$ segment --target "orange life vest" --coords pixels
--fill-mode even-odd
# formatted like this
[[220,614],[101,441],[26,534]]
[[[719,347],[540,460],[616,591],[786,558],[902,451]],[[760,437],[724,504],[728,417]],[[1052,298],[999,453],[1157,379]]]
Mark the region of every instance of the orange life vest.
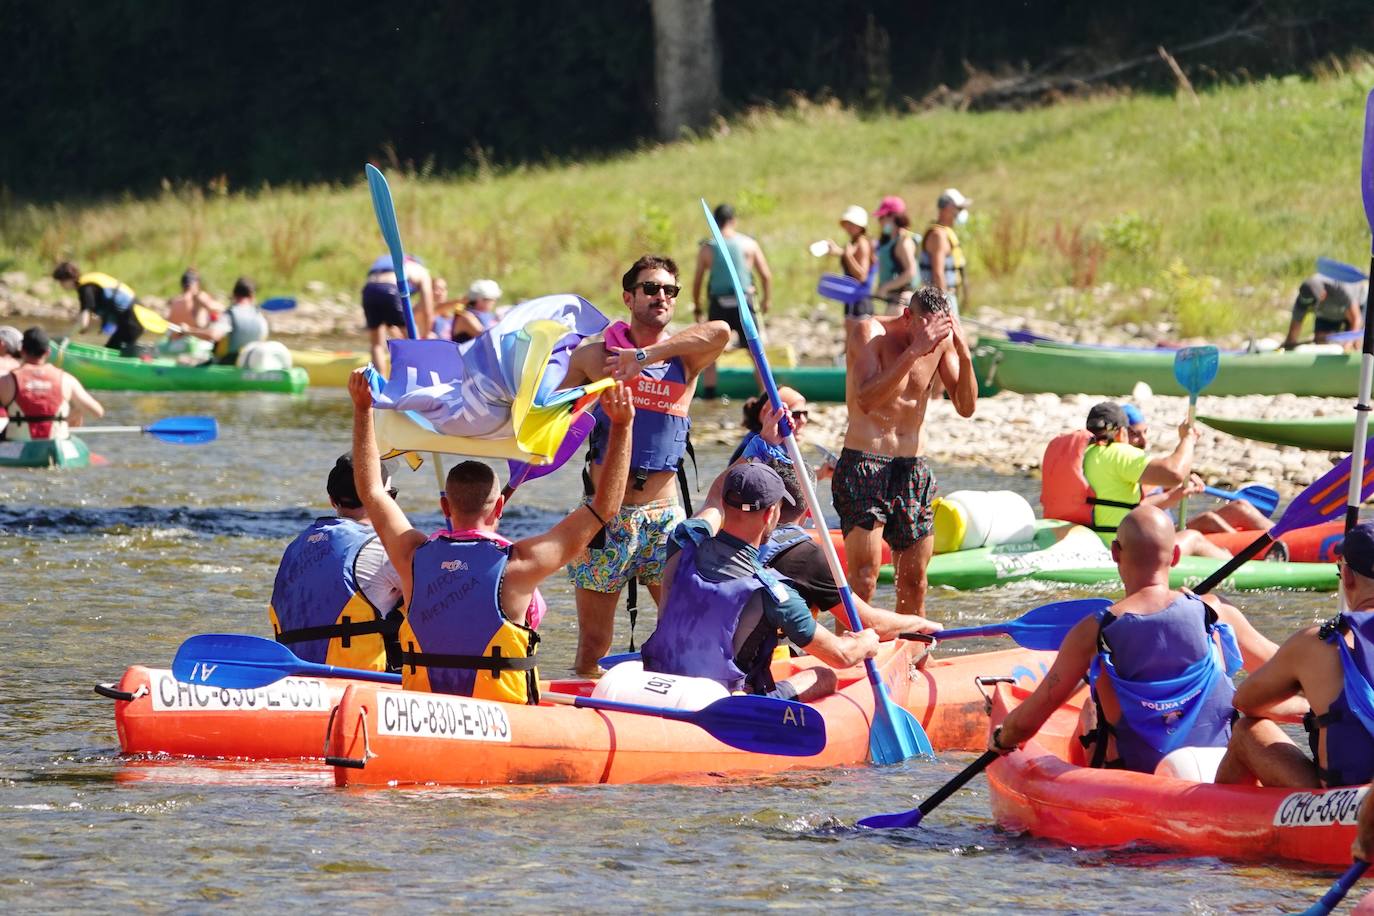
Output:
[[1040,500],[1044,518],[1058,519],[1089,527],[1096,531],[1114,531],[1115,527],[1097,526],[1094,522],[1093,506],[1100,505],[1131,509],[1139,504],[1098,499],[1087,480],[1083,469],[1086,450],[1092,441],[1092,435],[1086,429],[1060,435],[1051,440],[1047,446],[1042,461],[1042,484]]

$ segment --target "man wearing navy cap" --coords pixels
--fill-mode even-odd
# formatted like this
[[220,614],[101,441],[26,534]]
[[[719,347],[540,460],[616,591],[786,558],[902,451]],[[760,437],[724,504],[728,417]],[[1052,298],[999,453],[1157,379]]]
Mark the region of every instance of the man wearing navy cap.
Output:
[[[1340,589],[1349,609],[1323,624],[1304,627],[1288,639],[1273,657],[1241,684],[1234,697],[1234,707],[1241,713],[1215,781],[1219,783],[1293,787],[1343,786],[1368,783],[1374,775],[1374,687],[1370,682],[1370,665],[1374,658],[1374,524],[1365,523],[1352,528],[1340,548]],[[1281,729],[1273,718],[1302,712],[1310,704],[1303,721],[1313,754],[1311,760]]]
[[834,668],[846,668],[876,654],[879,640],[873,629],[838,636],[817,625],[805,601],[782,580],[765,571],[759,561],[759,547],[777,524],[781,503],[793,501],[779,475],[766,465],[747,461],[731,466],[714,482],[702,511],[673,529],[657,628],[642,647],[643,670],[714,679],[729,689],[809,702],[835,692],[837,680],[833,671],[823,667],[811,668],[775,683],[769,668],[780,630],[799,647]]

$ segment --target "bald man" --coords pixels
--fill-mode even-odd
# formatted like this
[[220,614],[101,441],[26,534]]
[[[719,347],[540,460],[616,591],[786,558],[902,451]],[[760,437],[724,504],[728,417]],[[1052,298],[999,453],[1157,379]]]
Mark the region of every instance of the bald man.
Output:
[[[1253,628],[1239,610],[1213,595],[1201,596],[1169,588],[1169,570],[1181,557],[1171,520],[1158,508],[1143,505],[1131,511],[1119,525],[1111,550],[1125,588],[1125,597],[1104,612],[1081,621],[1068,632],[1051,669],[1032,694],[990,735],[989,748],[1005,755],[1035,735],[1050,715],[1074,693],[1085,676],[1090,676],[1095,702],[1085,707],[1085,733],[1091,740],[1086,753],[1091,764],[1150,773],[1169,751],[1182,746],[1224,747],[1230,737],[1234,688],[1229,675],[1242,659],[1246,670],[1255,670],[1274,654],[1276,646]],[[1178,697],[1160,689],[1159,683],[1181,677],[1196,678]]]

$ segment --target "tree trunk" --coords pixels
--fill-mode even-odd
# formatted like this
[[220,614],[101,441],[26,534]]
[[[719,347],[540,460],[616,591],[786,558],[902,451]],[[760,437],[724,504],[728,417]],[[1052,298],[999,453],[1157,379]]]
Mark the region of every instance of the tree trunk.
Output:
[[695,129],[707,125],[719,99],[720,71],[716,38],[713,0],[651,0],[655,43],[655,73],[657,104],[657,125],[659,136],[666,140],[676,139],[684,129]]

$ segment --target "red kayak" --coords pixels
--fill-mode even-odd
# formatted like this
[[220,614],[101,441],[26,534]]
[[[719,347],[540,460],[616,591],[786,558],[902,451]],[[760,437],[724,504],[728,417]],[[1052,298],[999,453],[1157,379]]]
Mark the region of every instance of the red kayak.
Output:
[[[1333,549],[1343,541],[1344,531],[1343,519],[1314,526],[1292,530],[1280,536],[1276,541],[1280,548],[1272,544],[1256,556],[1259,558],[1297,562],[1333,562],[1336,558]],[[1261,532],[1251,530],[1205,535],[1209,541],[1237,554],[1257,538]]]

